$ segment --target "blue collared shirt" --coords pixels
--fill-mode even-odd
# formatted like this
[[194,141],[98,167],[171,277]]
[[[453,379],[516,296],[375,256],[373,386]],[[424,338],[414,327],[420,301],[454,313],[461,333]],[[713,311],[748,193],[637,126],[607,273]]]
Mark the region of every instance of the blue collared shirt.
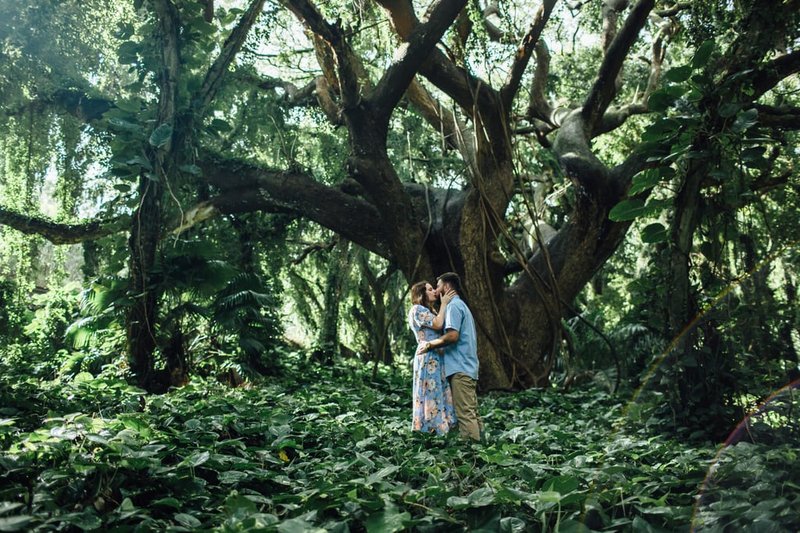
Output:
[[447,377],[457,373],[463,373],[478,381],[479,365],[477,350],[477,340],[474,320],[471,312],[464,301],[457,295],[449,303],[446,309],[444,330],[455,330],[459,332],[459,338],[456,343],[446,345],[444,349],[444,369]]

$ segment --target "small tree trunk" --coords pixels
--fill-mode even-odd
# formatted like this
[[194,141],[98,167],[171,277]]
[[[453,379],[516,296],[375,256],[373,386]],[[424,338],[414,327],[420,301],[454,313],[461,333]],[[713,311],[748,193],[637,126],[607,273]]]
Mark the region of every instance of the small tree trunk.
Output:
[[161,232],[162,210],[161,203],[162,189],[161,184],[142,175],[139,181],[139,194],[141,202],[132,219],[129,243],[130,253],[130,279],[133,302],[127,317],[126,326],[130,367],[140,387],[150,390],[154,367],[154,352],[156,345],[156,327],[158,295],[151,279],[151,273]]
[[328,271],[325,286],[323,315],[322,322],[317,341],[317,347],[311,356],[316,360],[324,364],[331,364],[339,355],[339,339],[338,332],[340,312],[340,305],[344,292],[344,285],[352,263],[350,256],[351,245],[349,241],[342,240],[333,248],[330,258]]
[[701,205],[700,186],[704,173],[702,168],[696,164],[688,168],[686,179],[675,201],[675,212],[670,231],[671,238],[669,286],[668,317],[669,335],[674,337],[681,336],[675,347],[676,353],[684,354],[694,345],[694,331],[683,331],[695,316],[696,310],[692,302],[689,274],[690,266],[690,254],[692,250],[694,233],[698,223]]

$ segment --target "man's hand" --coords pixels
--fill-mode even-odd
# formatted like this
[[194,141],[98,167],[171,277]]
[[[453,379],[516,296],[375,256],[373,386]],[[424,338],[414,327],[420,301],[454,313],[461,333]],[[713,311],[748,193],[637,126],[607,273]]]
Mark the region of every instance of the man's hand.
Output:
[[418,344],[418,349],[417,347],[416,355],[421,355],[428,352],[430,349],[430,342],[425,341],[427,342],[422,342]]

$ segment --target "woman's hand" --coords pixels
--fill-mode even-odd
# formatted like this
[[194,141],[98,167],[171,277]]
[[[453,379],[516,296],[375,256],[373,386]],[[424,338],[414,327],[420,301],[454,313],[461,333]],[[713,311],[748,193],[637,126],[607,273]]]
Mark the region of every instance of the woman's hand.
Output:
[[456,291],[451,289],[451,290],[447,291],[444,295],[442,295],[440,299],[442,307],[446,306],[456,295]]

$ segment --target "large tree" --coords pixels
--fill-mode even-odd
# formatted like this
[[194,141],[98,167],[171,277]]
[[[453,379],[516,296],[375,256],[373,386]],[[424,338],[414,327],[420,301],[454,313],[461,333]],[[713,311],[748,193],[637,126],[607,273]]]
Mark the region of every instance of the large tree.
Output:
[[[379,0],[362,6],[357,15],[330,5],[323,10],[309,0],[286,0],[269,10],[275,20],[287,9],[303,27],[317,66],[304,78],[281,79],[240,67],[225,77],[264,3],[253,1],[231,31],[209,30],[211,0],[198,4],[173,0],[151,0],[137,11],[150,22],[133,27],[142,73],[152,97],[136,96],[137,107],[149,115],[149,132],[140,141],[141,159],[123,158],[138,174],[137,204],[129,222],[131,291],[137,297],[128,317],[128,337],[134,369],[145,386],[152,368],[159,293],[149,280],[158,242],[167,229],[187,229],[219,214],[268,211],[304,217],[391,261],[411,282],[451,270],[462,274],[467,298],[478,325],[482,388],[536,387],[546,384],[562,341],[561,320],[573,300],[624,239],[633,216],[608,216],[616,206],[643,204],[652,188],[631,185],[644,169],[681,167],[673,224],[674,276],[670,326],[677,332],[692,315],[686,303],[688,251],[696,224],[693,203],[710,178],[708,160],[691,157],[743,112],[767,132],[798,128],[799,111],[791,101],[773,105],[769,91],[800,70],[797,47],[798,0],[756,0],[700,6],[679,1],[636,1],[499,3],[480,11],[464,0],[439,0],[426,7],[424,16],[411,0]],[[232,157],[239,142],[252,150],[265,149],[234,127],[224,143],[201,133],[215,128],[208,112],[258,115],[259,109],[248,109],[253,94],[270,93],[280,107],[311,107],[347,136],[348,150],[339,160],[326,162],[341,169],[338,179],[323,182],[318,172],[294,161],[280,169],[256,157]],[[419,184],[408,180],[392,140],[399,116],[421,117],[435,135],[414,134],[440,144],[429,151],[456,157],[461,171],[446,188],[441,179]],[[90,122],[95,129],[127,134],[131,121],[119,117],[131,104],[120,95],[71,87],[70,91],[35,96]],[[553,228],[532,220],[534,246],[521,246],[512,219],[521,204],[536,218],[542,203],[525,204],[523,191],[560,178],[569,189],[569,210]],[[64,242],[96,237],[101,231],[118,231],[119,224],[60,225],[0,209],[1,223]],[[562,72],[553,72],[548,38],[565,38],[563,26],[577,23],[598,31],[597,54],[558,63]],[[671,102],[695,98],[659,88],[668,43],[682,41],[670,82],[686,83],[694,68],[704,75],[696,105],[672,111]],[[669,113],[693,113],[691,126],[677,126],[690,134],[686,151],[670,159],[669,143],[643,127],[648,121],[665,130]],[[680,32],[711,18],[725,19],[731,34],[717,35],[715,48],[701,47]],[[179,183],[196,187],[195,207],[181,210],[179,222],[168,221],[163,203]],[[388,20],[392,28],[393,46],[365,42],[372,28]],[[609,157],[603,139],[616,136],[627,156]],[[201,69],[197,51],[206,45],[218,58]],[[736,95],[738,108],[729,114],[720,99]],[[476,68],[476,54],[487,54],[492,67]],[[638,68],[629,59],[644,54],[648,68]],[[525,30],[517,35],[514,23],[526,18]],[[579,79],[570,86],[562,80],[571,75]],[[225,105],[214,99],[225,91]]]

